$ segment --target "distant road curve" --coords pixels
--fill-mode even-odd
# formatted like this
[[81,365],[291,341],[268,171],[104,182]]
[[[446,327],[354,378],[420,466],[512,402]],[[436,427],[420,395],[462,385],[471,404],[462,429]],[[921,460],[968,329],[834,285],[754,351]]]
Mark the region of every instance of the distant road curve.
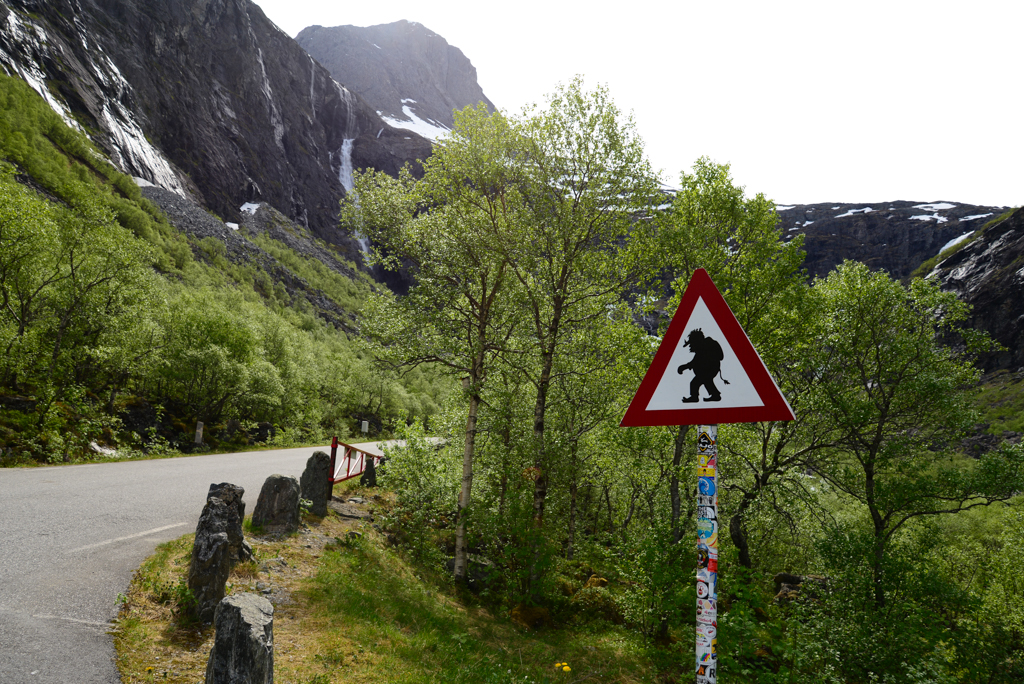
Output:
[[125,591],[135,569],[154,551],[156,545],[194,531],[211,483],[229,482],[245,488],[246,513],[251,513],[265,478],[276,473],[299,477],[310,454],[328,446],[129,462],[25,469],[0,469],[0,682],[7,684],[112,684],[121,682],[113,662],[112,637],[106,632],[117,612],[116,596]]

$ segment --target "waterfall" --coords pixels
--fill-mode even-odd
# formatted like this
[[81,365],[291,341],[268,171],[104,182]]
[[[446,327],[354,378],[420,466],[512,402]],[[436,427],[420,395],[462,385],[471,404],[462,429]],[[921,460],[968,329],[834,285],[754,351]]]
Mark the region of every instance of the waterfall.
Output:
[[340,160],[339,180],[344,188],[347,194],[352,192],[354,186],[352,160],[351,156],[354,140],[353,138],[345,138],[339,152]]
[[[352,159],[352,151],[354,142],[354,138],[345,138],[339,152],[339,180],[345,190],[346,195],[353,192],[354,186]],[[357,231],[355,235],[364,258],[369,254],[369,250],[370,244],[368,239]]]

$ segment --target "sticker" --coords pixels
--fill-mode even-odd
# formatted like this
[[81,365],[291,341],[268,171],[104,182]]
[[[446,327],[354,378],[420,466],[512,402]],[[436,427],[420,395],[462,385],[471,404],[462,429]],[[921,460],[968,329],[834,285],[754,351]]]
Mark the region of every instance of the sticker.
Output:
[[714,478],[701,476],[698,481],[698,493],[705,495],[712,496],[716,494],[716,487]]
[[717,504],[716,497],[712,495],[708,495],[698,494],[697,499],[698,506],[713,506]]
[[709,553],[706,563],[701,567],[707,567],[708,571],[717,574],[717,558],[711,558]]
[[717,520],[717,512],[715,506],[698,506],[697,515],[698,519]]
[[707,583],[702,580],[698,580],[697,585],[697,595],[699,599],[705,599],[710,598],[711,592]]
[[698,467],[697,472],[698,476],[705,477],[714,477],[716,474],[716,470],[714,466],[710,467]]
[[[698,591],[698,597],[701,598],[715,599],[717,586],[717,573],[708,571],[707,569],[700,569],[697,571]],[[705,595],[700,595],[700,583],[706,585],[708,593]]]
[[716,684],[716,660],[709,663],[698,663],[696,680],[697,684]]
[[[698,565],[702,568],[707,568],[710,561],[710,556],[708,547],[703,544],[699,544],[698,549]],[[715,560],[717,566],[717,559],[716,561]]]
[[699,436],[697,442],[698,449],[702,452],[706,452],[710,447],[714,446],[714,440],[711,439],[707,432],[702,432]]
[[[716,535],[717,529],[717,521],[715,520],[704,518],[699,518],[697,522],[698,537],[704,539],[708,539]],[[711,546],[709,542],[707,546]]]
[[[717,634],[717,629],[715,625],[707,624],[698,624],[696,628],[696,633],[709,638],[715,638]],[[711,603],[709,600],[704,603]]]

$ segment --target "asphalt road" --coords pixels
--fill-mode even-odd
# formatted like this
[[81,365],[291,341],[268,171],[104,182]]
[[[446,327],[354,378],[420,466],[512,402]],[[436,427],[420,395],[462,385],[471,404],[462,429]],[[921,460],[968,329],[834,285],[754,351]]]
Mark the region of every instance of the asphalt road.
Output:
[[4,684],[110,684],[121,681],[114,665],[112,638],[107,632],[118,610],[117,595],[125,591],[133,572],[158,544],[194,531],[211,483],[229,482],[245,488],[246,513],[251,513],[265,478],[276,473],[299,477],[309,456],[319,448],[305,448],[146,461],[24,469],[0,469],[0,681]]

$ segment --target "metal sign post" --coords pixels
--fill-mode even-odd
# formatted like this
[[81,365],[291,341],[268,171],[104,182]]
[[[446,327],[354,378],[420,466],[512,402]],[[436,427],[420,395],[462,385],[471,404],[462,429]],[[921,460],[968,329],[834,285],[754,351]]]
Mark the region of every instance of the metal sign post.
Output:
[[717,606],[718,540],[719,535],[717,485],[717,424],[699,426],[697,442],[698,467],[697,508],[698,555],[696,615],[696,684],[715,684],[717,680]]

